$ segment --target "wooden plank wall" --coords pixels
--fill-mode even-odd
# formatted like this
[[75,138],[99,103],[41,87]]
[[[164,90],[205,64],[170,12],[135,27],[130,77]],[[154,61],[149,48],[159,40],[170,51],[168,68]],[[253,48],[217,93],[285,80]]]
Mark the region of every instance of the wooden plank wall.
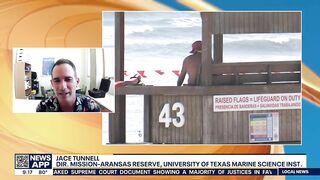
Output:
[[[202,142],[202,96],[168,96],[156,95],[151,97],[151,115],[150,119],[152,128],[151,130],[152,136],[152,143],[158,144],[156,143],[181,144],[181,143],[188,144],[201,144]],[[159,116],[164,104],[169,103],[171,112],[172,105],[177,102],[181,102],[184,105],[185,109],[184,115],[186,120],[184,126],[178,128],[172,125],[172,122],[169,128],[165,128],[165,123],[159,123]],[[171,117],[176,117],[175,113],[171,113]]]
[[209,22],[212,27],[212,34],[230,34],[253,33],[292,33],[301,32],[301,12],[209,12],[204,14],[202,17],[213,19]]
[[[208,119],[204,118],[204,128],[208,129],[203,131],[205,132],[203,139],[203,144],[217,144],[240,143],[249,143],[249,113],[279,112],[279,141],[283,143],[299,143],[301,140],[301,109],[287,110],[275,110],[253,111],[224,112],[212,112],[213,107],[213,103],[208,103],[206,110],[207,115]],[[212,101],[212,96],[207,96],[207,101]]]
[[262,62],[240,63],[216,64],[210,65],[211,85],[236,85],[258,83],[270,84],[273,83],[283,83],[281,84],[290,83],[301,83],[301,61],[281,61],[279,62]]
[[[203,138],[203,144],[235,144],[240,143],[242,144],[249,143],[249,114],[254,112],[258,113],[269,112],[279,112],[279,142],[284,144],[297,143],[299,144],[301,141],[301,110],[269,110],[267,111],[250,111],[228,112],[209,112],[208,116],[211,116],[211,118],[207,120],[209,122],[205,122],[208,129],[203,131],[207,131]],[[212,99],[211,95],[209,98]]]
[[[166,96],[159,95],[151,97],[151,129],[152,143],[159,144],[209,144],[245,144],[249,143],[249,113],[279,112],[279,143],[289,144],[292,143],[299,144],[301,141],[301,110],[276,110],[254,111],[224,112],[213,112],[213,107],[212,96]],[[180,102],[184,104],[186,121],[184,126],[180,128],[176,128],[171,124],[169,128],[165,128],[164,123],[159,123],[159,115],[165,103],[170,103],[170,109],[175,102]],[[170,117],[176,117],[172,113]]]

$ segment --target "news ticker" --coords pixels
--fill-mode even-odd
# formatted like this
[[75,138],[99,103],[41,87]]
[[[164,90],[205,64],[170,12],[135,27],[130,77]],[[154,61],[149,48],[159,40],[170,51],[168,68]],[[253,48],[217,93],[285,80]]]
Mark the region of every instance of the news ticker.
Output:
[[288,154],[284,155],[64,155],[42,154],[15,154],[15,175],[33,175],[76,176],[88,176],[92,175],[115,176],[119,175],[130,176],[159,175],[168,175],[172,176],[181,175],[190,175],[194,176],[199,175],[263,175],[320,175],[320,168],[306,168],[306,155],[292,155]]

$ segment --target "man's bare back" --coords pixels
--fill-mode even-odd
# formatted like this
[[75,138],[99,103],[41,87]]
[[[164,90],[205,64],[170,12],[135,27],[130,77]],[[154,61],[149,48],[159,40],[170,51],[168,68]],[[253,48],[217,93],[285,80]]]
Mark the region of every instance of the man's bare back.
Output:
[[201,58],[202,42],[200,41],[195,41],[192,45],[192,50],[189,52],[193,54],[191,55],[190,55],[184,59],[182,69],[178,79],[177,84],[179,86],[181,86],[184,80],[186,74],[188,74],[189,78],[188,81],[188,85],[197,85],[198,82],[197,81],[201,64]]
[[186,74],[188,74],[188,85],[197,85],[198,72],[201,64],[201,53],[199,52],[196,53],[191,55],[185,58],[184,60],[182,69],[177,83],[178,86],[181,86],[184,80]]

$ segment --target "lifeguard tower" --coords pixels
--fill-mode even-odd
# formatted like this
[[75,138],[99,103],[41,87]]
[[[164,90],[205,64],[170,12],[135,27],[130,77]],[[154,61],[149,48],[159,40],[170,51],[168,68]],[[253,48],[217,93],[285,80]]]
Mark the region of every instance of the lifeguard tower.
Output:
[[[301,144],[301,60],[293,61],[269,62],[227,63],[223,63],[223,34],[261,33],[301,33],[301,12],[201,12],[202,24],[202,62],[200,74],[200,82],[198,86],[185,86],[181,87],[163,86],[129,86],[116,89],[115,113],[110,115],[109,122],[109,139],[111,144],[125,143],[126,95],[133,94],[144,96],[144,142],[156,144],[238,144],[261,143]],[[124,80],[124,12],[115,12],[115,81]],[[239,109],[243,102],[236,101],[228,107],[222,103],[227,103],[227,98],[253,100],[265,98],[261,101],[267,101],[268,97],[274,97],[275,103],[282,103],[291,96],[297,98],[294,109],[287,103],[288,108],[277,107],[264,109],[250,108]],[[217,100],[225,97],[225,101],[221,101],[222,106],[216,106]],[[223,110],[217,110],[217,107],[227,107]]]

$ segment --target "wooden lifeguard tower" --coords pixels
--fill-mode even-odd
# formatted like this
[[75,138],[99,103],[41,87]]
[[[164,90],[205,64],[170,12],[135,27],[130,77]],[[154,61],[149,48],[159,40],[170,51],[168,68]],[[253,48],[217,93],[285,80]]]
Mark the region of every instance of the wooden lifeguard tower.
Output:
[[[278,126],[278,140],[274,142],[265,142],[286,144],[291,143],[301,143],[301,109],[284,109],[233,111],[215,112],[213,97],[219,95],[231,96],[235,95],[297,93],[301,93],[301,60],[293,61],[236,63],[223,63],[223,34],[264,33],[301,33],[301,12],[201,12],[202,24],[202,64],[200,74],[200,84],[196,86],[173,87],[169,86],[129,86],[116,89],[115,113],[110,115],[109,122],[109,137],[110,143],[125,143],[125,122],[126,116],[125,95],[135,94],[144,96],[144,141],[156,144],[246,144],[250,143],[249,117],[251,113],[277,113],[279,121]],[[124,12],[116,12],[115,19],[115,81],[124,80]],[[165,122],[167,117],[175,117],[169,122]],[[183,118],[178,114],[183,107]],[[165,117],[162,122],[161,117]]]

